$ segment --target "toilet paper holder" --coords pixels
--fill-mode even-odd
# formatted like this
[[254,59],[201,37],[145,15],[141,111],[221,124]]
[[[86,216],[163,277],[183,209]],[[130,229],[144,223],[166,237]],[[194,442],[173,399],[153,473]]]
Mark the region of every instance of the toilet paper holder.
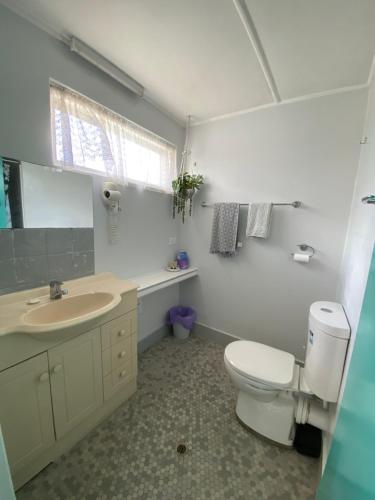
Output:
[[[311,246],[304,243],[296,245],[298,248],[309,257],[313,257],[315,253],[315,251],[314,247]],[[291,255],[293,258],[296,252],[292,252]]]

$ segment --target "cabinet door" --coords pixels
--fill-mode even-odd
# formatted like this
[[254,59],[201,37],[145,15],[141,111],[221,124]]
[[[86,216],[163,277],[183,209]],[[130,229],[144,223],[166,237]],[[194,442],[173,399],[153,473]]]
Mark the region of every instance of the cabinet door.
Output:
[[9,463],[13,473],[32,461],[55,441],[53,424],[47,354],[43,353],[19,364],[0,373],[0,419]]
[[51,387],[56,436],[60,438],[90,415],[103,401],[101,351],[100,330],[96,329],[52,349],[48,351],[51,379]]

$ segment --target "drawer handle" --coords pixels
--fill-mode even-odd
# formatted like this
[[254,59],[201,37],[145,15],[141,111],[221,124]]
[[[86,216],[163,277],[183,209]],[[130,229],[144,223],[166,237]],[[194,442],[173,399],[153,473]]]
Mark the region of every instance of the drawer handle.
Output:
[[45,372],[40,375],[39,380],[40,382],[44,382],[48,380],[49,379],[49,375],[48,372]]
[[120,372],[119,377],[121,378],[125,377],[126,373],[126,371],[124,370]]
[[124,358],[126,354],[126,351],[121,351],[118,355],[119,358]]
[[52,371],[54,372],[52,373],[57,373],[61,371],[63,367],[62,364],[58,364],[54,366]]
[[125,334],[126,333],[124,329],[123,329],[119,331],[118,334],[119,337],[123,337]]

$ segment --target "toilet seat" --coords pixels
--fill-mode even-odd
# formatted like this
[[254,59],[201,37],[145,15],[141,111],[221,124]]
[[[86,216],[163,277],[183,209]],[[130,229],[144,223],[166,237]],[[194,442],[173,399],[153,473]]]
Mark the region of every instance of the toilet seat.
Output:
[[295,379],[295,358],[292,354],[252,341],[241,340],[233,342],[226,347],[225,352],[225,362],[236,372],[247,379],[255,386],[263,390],[284,389],[291,387]]

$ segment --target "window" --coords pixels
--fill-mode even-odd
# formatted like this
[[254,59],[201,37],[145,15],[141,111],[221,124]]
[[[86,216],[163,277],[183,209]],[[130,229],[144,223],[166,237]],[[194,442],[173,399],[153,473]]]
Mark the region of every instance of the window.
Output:
[[172,181],[176,176],[176,147],[172,144],[149,131],[83,96],[56,85],[51,85],[50,90],[53,155],[55,164],[63,168],[84,173],[91,173],[105,176],[122,183],[129,181],[141,184],[146,187],[172,193]]

